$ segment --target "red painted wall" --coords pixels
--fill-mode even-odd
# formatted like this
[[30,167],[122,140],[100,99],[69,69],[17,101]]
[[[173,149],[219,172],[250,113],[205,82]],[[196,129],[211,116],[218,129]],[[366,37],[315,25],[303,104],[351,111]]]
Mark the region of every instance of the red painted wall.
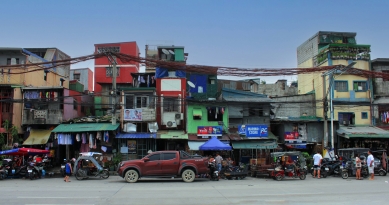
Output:
[[[131,61],[130,62],[124,61],[124,62],[117,58],[118,67],[120,67],[119,71],[119,75],[116,79],[118,84],[122,83],[126,84],[132,82],[132,78],[131,73],[139,73],[139,63]],[[103,84],[107,83],[108,84],[112,84],[112,77],[106,77],[106,67],[96,67],[96,65],[111,65],[110,61],[105,57],[101,57],[103,58],[95,59],[95,73],[94,82],[95,86],[94,89],[95,93],[101,92],[101,87],[99,83]],[[135,56],[139,56],[139,49],[136,42],[124,42],[120,43],[95,44],[95,53],[98,47],[120,47],[120,53]],[[124,64],[126,66],[120,66]]]
[[[181,103],[181,112],[185,114],[184,110],[186,109],[186,105],[185,101],[186,97],[186,78],[177,78],[181,80],[181,91],[161,91],[161,80],[164,79],[170,79],[168,78],[159,78],[157,79],[156,80],[156,92],[157,96],[161,97],[162,95],[166,97],[178,97],[181,93],[181,96],[183,99]],[[163,106],[160,99],[158,99],[157,108],[157,113],[156,117],[158,125],[162,128],[162,120],[161,107]],[[182,123],[182,124],[177,127],[183,129],[184,129],[185,123]],[[178,79],[176,78],[171,78],[174,79]]]
[[93,72],[89,69],[88,70],[88,89],[89,91],[93,91],[94,90],[93,88],[94,80],[94,76]]

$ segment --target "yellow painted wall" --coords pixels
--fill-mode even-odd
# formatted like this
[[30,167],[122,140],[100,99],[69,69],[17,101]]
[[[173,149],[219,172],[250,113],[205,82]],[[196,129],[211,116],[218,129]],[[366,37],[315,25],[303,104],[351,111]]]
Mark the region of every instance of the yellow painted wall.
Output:
[[[22,108],[23,104],[21,103],[14,103],[13,106],[13,112],[12,121],[13,125],[14,125],[18,127],[18,132],[19,134],[23,133],[22,128],[21,130],[22,116]],[[22,98],[21,88],[14,88],[14,100],[21,100]]]
[[[360,60],[356,60],[357,63],[352,67],[365,70],[370,70],[369,66],[369,62],[368,61]],[[348,65],[348,60],[333,60],[333,65]]]
[[[359,106],[341,105],[336,105],[338,106],[334,106],[334,120],[338,120],[338,113],[341,112],[350,112],[355,114],[355,124],[358,125],[370,125],[371,120],[370,117],[370,106]],[[362,119],[362,112],[367,112],[368,114],[368,119]]]
[[[2,82],[0,79],[0,84],[7,84],[20,85],[38,87],[44,86],[45,87],[56,87],[60,86],[60,78],[65,78],[52,72],[48,73],[47,76],[47,81],[44,80],[44,71],[42,70],[34,71],[32,70],[34,70],[38,69],[36,67],[32,67],[30,68],[12,68],[11,71],[13,73],[18,73],[28,71],[32,71],[34,72],[32,72],[21,74],[9,74],[5,71],[3,75],[0,78],[2,78]],[[64,88],[69,88],[69,82],[67,79],[63,84]]]

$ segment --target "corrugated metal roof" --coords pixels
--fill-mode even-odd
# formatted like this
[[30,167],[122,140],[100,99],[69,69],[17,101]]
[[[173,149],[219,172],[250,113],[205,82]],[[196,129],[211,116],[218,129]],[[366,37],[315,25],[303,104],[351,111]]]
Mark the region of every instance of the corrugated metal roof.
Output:
[[224,97],[222,98],[226,101],[235,102],[274,102],[269,98],[265,98],[257,97],[259,98],[247,97]]
[[98,131],[109,131],[116,130],[119,126],[119,124],[113,125],[111,124],[113,123],[76,123],[74,124],[61,124],[56,127],[52,132],[54,132],[58,133],[58,132],[62,133],[79,132]]
[[346,138],[389,138],[389,131],[384,130],[377,127],[371,126],[363,126],[349,127],[345,127],[341,126],[337,131],[337,134]]

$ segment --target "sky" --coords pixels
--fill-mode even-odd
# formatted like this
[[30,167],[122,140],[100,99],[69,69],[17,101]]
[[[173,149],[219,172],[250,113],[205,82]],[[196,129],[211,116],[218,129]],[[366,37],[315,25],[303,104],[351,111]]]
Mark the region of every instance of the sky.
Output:
[[[307,0],[237,0],[194,0],[190,1],[176,0],[133,0],[129,1],[121,0],[77,0],[55,1],[41,0],[37,1],[25,0],[18,1],[1,1],[0,19],[2,23],[0,27],[0,47],[56,47],[72,57],[76,57],[92,54],[94,50],[94,44],[132,41],[136,41],[141,52],[141,56],[145,55],[145,45],[165,44],[185,47],[185,52],[189,53],[187,64],[239,67],[246,68],[297,68],[296,48],[319,31],[357,32],[357,44],[371,44],[371,58],[389,58],[389,11],[389,0],[329,0],[325,1]],[[274,77],[259,77],[269,83],[275,83],[277,79],[297,80],[296,76],[276,76]],[[94,61],[72,64],[72,68],[94,67]],[[221,77],[227,79],[236,79],[229,77]]]

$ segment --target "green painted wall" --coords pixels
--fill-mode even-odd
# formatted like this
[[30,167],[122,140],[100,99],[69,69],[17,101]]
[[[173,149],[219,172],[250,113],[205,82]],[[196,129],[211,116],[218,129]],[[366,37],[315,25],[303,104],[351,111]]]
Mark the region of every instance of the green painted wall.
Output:
[[[223,107],[225,108],[223,116],[223,124],[224,122],[223,129],[223,133],[227,133],[228,131],[226,126],[228,126],[228,115],[229,117],[227,106],[217,105],[188,105],[187,108],[187,132],[191,134],[196,133],[197,133],[197,127],[200,126],[219,126],[218,121],[208,121],[208,115],[206,107]],[[193,117],[193,109],[201,109],[202,111],[202,118],[198,120],[194,120]]]

